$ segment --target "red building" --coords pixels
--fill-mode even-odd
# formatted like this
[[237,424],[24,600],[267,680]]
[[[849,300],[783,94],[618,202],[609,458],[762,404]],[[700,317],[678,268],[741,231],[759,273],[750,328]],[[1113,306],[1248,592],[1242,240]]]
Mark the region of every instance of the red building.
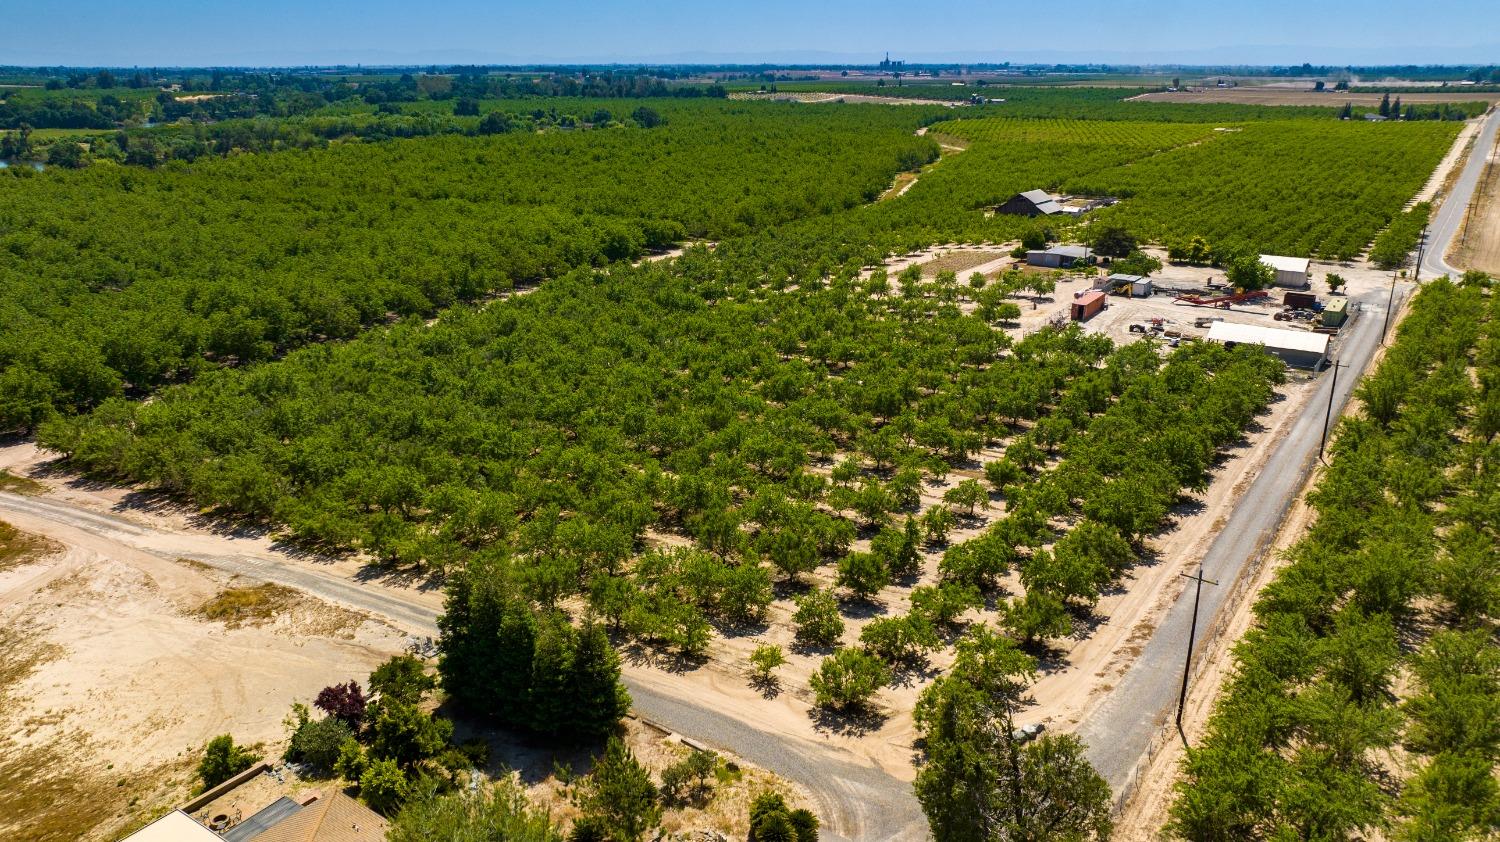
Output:
[[1092,290],[1083,293],[1075,298],[1072,304],[1071,317],[1073,321],[1078,322],[1086,321],[1104,309],[1106,302],[1106,294],[1101,290]]

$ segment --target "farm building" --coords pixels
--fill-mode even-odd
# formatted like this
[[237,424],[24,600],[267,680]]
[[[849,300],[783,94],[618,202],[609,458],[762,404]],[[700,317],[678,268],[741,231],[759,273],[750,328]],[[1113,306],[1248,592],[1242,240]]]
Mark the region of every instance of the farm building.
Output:
[[1218,321],[1211,325],[1206,338],[1210,341],[1219,342],[1231,347],[1238,344],[1260,345],[1292,367],[1319,370],[1328,360],[1329,336],[1322,334]]
[[996,213],[1034,217],[1044,215],[1051,215],[1068,212],[1055,197],[1043,190],[1037,189],[1016,194],[996,209]]
[[1071,319],[1076,322],[1086,321],[1104,309],[1106,301],[1105,293],[1101,290],[1088,290],[1078,294],[1072,302],[1071,313]]
[[1309,258],[1302,258],[1261,254],[1259,258],[1262,263],[1272,268],[1275,272],[1275,284],[1279,287],[1302,289],[1309,287],[1311,282],[1310,263]]
[[1086,265],[1092,265],[1096,259],[1085,246],[1056,246],[1043,250],[1032,250],[1027,252],[1027,261],[1028,265],[1050,268],[1070,268],[1081,261]]
[[1149,297],[1152,293],[1152,284],[1148,277],[1115,273],[1094,282],[1094,288],[1103,290],[1107,292],[1122,289],[1124,293],[1131,297]]
[[1347,319],[1348,313],[1348,298],[1337,297],[1329,299],[1322,312],[1322,326],[1327,327],[1341,327]]

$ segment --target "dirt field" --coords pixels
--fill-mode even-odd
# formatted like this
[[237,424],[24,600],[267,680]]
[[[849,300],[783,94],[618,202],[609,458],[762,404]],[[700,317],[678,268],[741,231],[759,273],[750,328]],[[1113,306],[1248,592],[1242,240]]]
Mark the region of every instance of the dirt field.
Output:
[[[1267,86],[1242,86],[1233,88],[1213,88],[1172,92],[1154,92],[1135,96],[1131,100],[1159,102],[1196,103],[1228,103],[1266,105],[1308,105],[1340,107],[1346,103],[1364,106],[1378,105],[1384,94],[1326,90],[1322,92]],[[1479,102],[1500,102],[1500,93],[1467,92],[1460,89],[1450,93],[1400,93],[1402,103]]]
[[[1450,257],[1450,265],[1500,274],[1500,144],[1487,151],[1487,163],[1473,202]],[[1476,150],[1475,154],[1485,154]]]
[[67,840],[110,837],[118,830],[182,800],[190,790],[197,750],[212,736],[228,732],[244,743],[270,743],[282,738],[282,719],[293,700],[309,700],[323,685],[366,674],[383,659],[400,650],[404,637],[384,625],[297,594],[284,595],[272,605],[217,621],[205,619],[201,611],[227,591],[242,585],[195,564],[168,561],[142,553],[123,553],[82,542],[50,542],[0,570],[0,812],[0,837],[12,840]]

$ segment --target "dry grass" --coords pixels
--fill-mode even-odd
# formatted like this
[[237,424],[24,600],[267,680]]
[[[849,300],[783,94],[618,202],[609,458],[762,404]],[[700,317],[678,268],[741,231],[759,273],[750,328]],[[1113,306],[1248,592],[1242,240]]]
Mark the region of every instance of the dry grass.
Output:
[[0,571],[7,570],[36,557],[57,551],[59,547],[42,537],[22,532],[4,521],[0,521]]
[[293,589],[273,583],[264,583],[255,586],[227,588],[198,608],[196,614],[212,621],[223,621],[227,628],[237,628],[247,625],[262,625],[271,621],[276,615],[293,607],[299,599],[299,594]]
[[1004,257],[1008,253],[997,251],[971,250],[961,250],[940,256],[922,265],[923,276],[934,277],[942,271],[952,271],[960,275],[959,282],[966,282],[967,278],[963,277],[962,273],[973,268]]
[[44,494],[47,490],[44,484],[28,477],[19,476],[4,470],[0,470],[0,491],[32,496]]

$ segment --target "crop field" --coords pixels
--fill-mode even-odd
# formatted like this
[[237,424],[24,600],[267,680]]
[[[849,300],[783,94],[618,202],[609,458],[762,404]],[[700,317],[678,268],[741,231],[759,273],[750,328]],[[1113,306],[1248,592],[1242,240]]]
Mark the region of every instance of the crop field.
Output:
[[1121,203],[1098,216],[1125,225],[1154,240],[1172,245],[1200,235],[1213,243],[1273,253],[1346,259],[1358,255],[1416,194],[1457,136],[1458,126],[1452,123],[1380,124],[1300,122],[1247,124],[1204,143],[1069,182],[1070,190],[1122,197]]
[[[1318,520],[1289,554],[1290,563],[1261,595],[1255,607],[1258,624],[1235,649],[1236,672],[1219,701],[1203,744],[1186,760],[1169,830],[1183,839],[1259,838],[1316,833],[1340,839],[1384,830],[1399,838],[1485,838],[1493,832],[1500,799],[1493,776],[1496,753],[1493,712],[1500,703],[1500,667],[1493,642],[1500,596],[1497,590],[1495,448],[1500,299],[1484,287],[1437,281],[1420,292],[1386,359],[1360,389],[1363,411],[1339,424],[1330,466],[1309,498]],[[1339,809],[1330,810],[1325,799],[1306,797],[1310,790],[1328,794]]]
[[786,120],[775,108],[747,114],[678,110],[667,125],[650,130],[508,135],[487,139],[431,138],[419,144],[343,144],[331,149],[215,159],[153,171],[101,166],[0,179],[0,312],[7,327],[0,339],[0,428],[28,428],[52,407],[81,409],[126,390],[141,392],[212,366],[263,360],[310,341],[345,338],[386,317],[429,316],[445,306],[563,273],[572,267],[628,258],[689,238],[727,237],[809,214],[824,214],[873,200],[897,170],[936,157],[935,144],[910,135],[910,123],[876,107],[866,112],[820,112]]

